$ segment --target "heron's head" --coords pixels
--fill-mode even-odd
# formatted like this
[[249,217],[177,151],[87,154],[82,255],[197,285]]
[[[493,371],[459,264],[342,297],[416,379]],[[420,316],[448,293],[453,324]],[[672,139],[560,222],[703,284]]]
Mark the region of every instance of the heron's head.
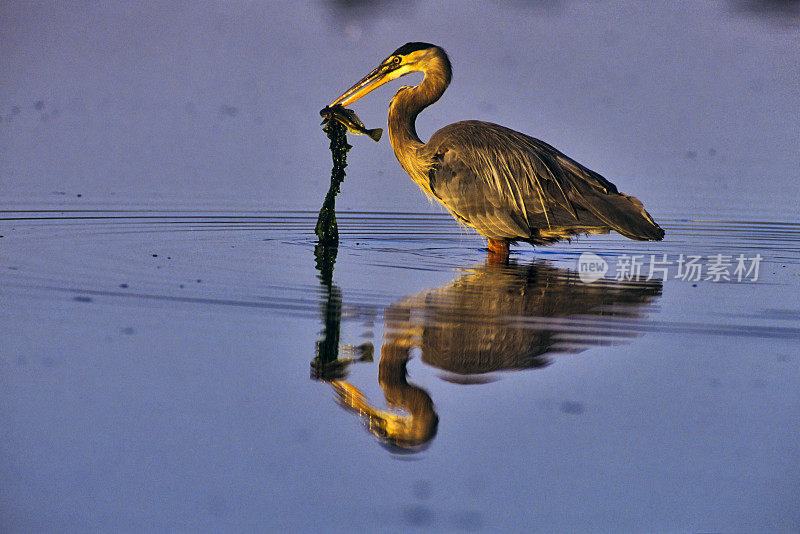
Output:
[[450,63],[444,50],[433,44],[418,42],[412,42],[402,46],[381,62],[378,67],[363,78],[330,104],[331,106],[339,104],[343,106],[349,105],[383,84],[410,73],[419,71],[427,73],[436,72],[445,78],[445,86],[450,80],[451,70]]

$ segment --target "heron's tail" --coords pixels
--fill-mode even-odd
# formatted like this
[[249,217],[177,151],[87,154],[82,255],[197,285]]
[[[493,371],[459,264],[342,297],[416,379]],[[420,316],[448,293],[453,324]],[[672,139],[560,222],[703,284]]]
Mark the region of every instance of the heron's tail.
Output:
[[591,212],[615,231],[631,239],[638,240],[649,240],[658,241],[662,240],[665,234],[664,230],[656,223],[637,198],[620,193],[602,194],[593,195],[588,207]]

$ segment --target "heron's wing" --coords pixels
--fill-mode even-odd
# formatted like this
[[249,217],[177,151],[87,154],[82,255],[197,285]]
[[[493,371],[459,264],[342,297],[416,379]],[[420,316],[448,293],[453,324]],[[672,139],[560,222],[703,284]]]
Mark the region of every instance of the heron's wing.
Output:
[[530,229],[524,214],[515,210],[510,210],[507,200],[494,188],[486,187],[483,180],[454,148],[434,157],[435,163],[428,173],[431,192],[447,207],[456,218],[479,231],[483,235],[495,239],[522,239],[530,237]]
[[[581,165],[542,141],[498,125],[477,121],[465,121],[450,125],[436,132],[423,148],[434,161],[433,169],[436,188],[450,189],[449,182],[455,178],[463,190],[467,185],[460,183],[471,179],[469,204],[473,211],[488,210],[486,203],[482,208],[478,197],[482,193],[496,214],[502,212],[526,229],[529,237],[532,229],[550,230],[569,229],[588,231],[593,228],[614,229],[630,237],[641,239],[660,239],[663,233],[647,214],[638,200],[619,193],[614,185],[600,175]],[[459,205],[455,195],[451,193],[452,206]],[[518,234],[524,240],[526,234]]]

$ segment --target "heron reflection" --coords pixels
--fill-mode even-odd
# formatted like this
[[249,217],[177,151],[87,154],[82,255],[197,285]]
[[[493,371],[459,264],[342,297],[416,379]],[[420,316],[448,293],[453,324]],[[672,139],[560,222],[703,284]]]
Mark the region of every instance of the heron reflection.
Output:
[[[422,362],[437,369],[445,380],[464,383],[486,382],[500,372],[537,368],[549,365],[552,355],[565,352],[579,352],[593,346],[622,341],[638,334],[628,329],[629,320],[643,316],[661,293],[661,281],[626,281],[600,280],[590,284],[581,282],[575,272],[555,267],[543,260],[528,265],[487,263],[472,270],[443,287],[424,291],[398,300],[384,311],[384,341],[381,347],[378,378],[388,409],[381,409],[372,404],[358,388],[345,380],[347,367],[358,360],[358,354],[328,367],[337,371],[328,378],[342,407],[361,417],[366,427],[381,443],[400,450],[416,451],[428,444],[436,434],[438,419],[433,402],[428,392],[408,381],[406,367],[414,349],[418,349]],[[338,344],[338,332],[325,331],[325,336],[335,335]],[[318,357],[315,361],[317,370],[322,368]]]

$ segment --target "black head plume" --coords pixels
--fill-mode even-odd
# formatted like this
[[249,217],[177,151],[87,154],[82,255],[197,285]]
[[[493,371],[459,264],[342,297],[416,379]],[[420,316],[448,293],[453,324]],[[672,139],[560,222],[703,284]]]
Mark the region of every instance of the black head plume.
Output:
[[419,42],[410,42],[400,47],[391,54],[394,55],[406,55],[419,50],[423,50],[431,48],[435,48],[437,46],[429,43]]

